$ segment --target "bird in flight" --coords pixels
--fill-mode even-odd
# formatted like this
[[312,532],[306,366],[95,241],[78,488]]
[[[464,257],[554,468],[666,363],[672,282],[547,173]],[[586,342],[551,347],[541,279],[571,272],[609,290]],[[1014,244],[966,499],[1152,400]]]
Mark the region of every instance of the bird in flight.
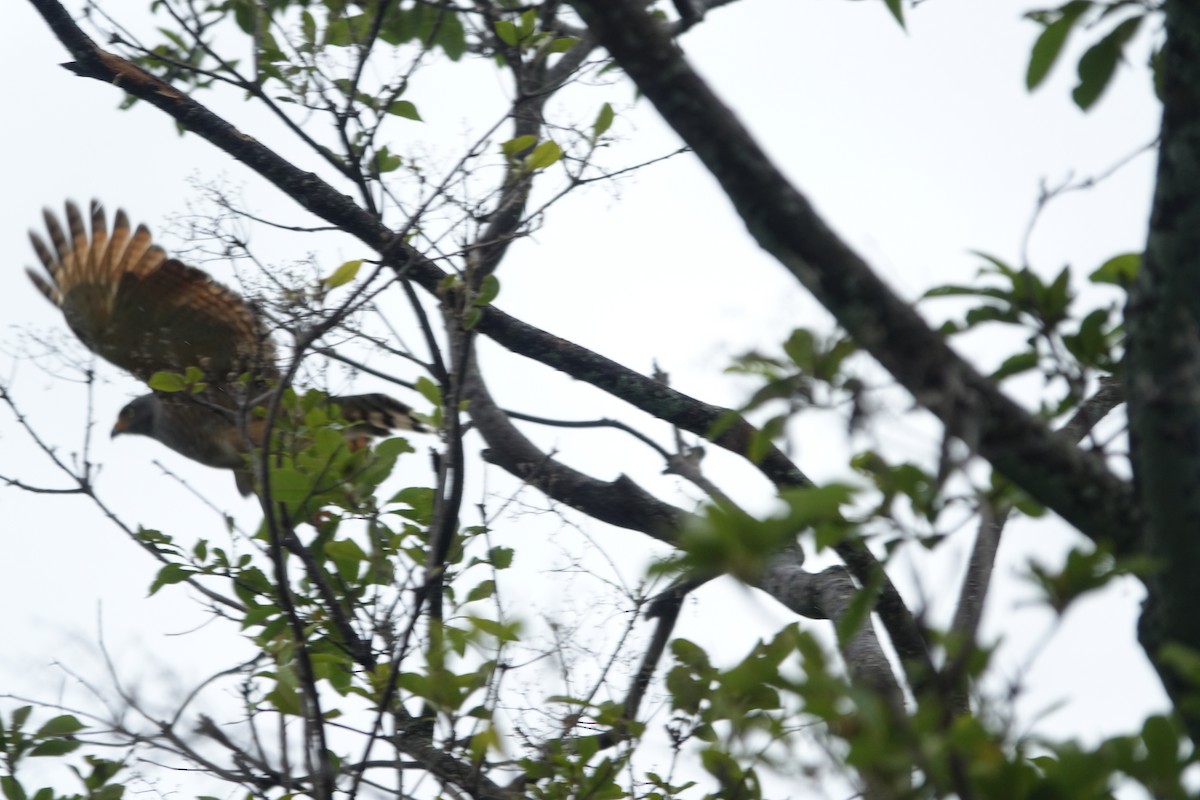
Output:
[[[46,274],[27,269],[28,275],[44,296],[61,309],[69,327],[90,350],[146,383],[158,372],[185,373],[191,367],[199,368],[206,388],[200,393],[153,391],[134,399],[123,408],[111,433],[148,435],[188,458],[209,466],[233,470],[239,492],[249,494],[255,482],[246,457],[252,448],[261,447],[266,434],[264,417],[246,413],[248,401],[268,391],[280,378],[275,349],[264,318],[258,308],[202,271],[167,256],[143,224],[133,230],[124,211],[118,211],[110,231],[102,205],[93,200],[90,209],[90,235],[77,205],[66,203],[66,229],[50,210],[43,212],[50,244],[31,230],[30,239]],[[385,434],[390,430],[423,430],[409,407],[382,393],[330,397],[327,402],[338,405],[354,439]]]

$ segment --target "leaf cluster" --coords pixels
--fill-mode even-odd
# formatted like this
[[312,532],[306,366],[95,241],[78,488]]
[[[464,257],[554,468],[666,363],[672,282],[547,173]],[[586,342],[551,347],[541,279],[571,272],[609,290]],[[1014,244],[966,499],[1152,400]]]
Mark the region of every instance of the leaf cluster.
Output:
[[[1070,267],[1064,266],[1049,282],[1029,267],[1017,268],[996,257],[979,253],[984,262],[978,273],[981,282],[971,285],[943,285],[926,291],[924,298],[962,297],[977,300],[960,321],[947,321],[940,329],[949,336],[958,335],[988,323],[1005,325],[1026,331],[1025,348],[1007,358],[989,376],[999,381],[1038,370],[1048,384],[1058,378],[1065,384],[1065,392],[1044,411],[1050,417],[1058,416],[1078,406],[1092,376],[1114,373],[1120,360],[1124,332],[1118,303],[1082,312],[1077,308]],[[1139,261],[1137,254],[1124,254],[1109,259],[1088,276],[1093,284],[1127,287],[1135,275]]]
[[[1028,12],[1027,17],[1043,27],[1032,49],[1026,75],[1026,86],[1033,91],[1046,80],[1073,31],[1081,30],[1099,38],[1084,51],[1077,64],[1078,81],[1072,92],[1072,99],[1082,110],[1088,110],[1099,100],[1114,78],[1118,64],[1126,60],[1126,49],[1147,20],[1160,15],[1161,3],[1136,0],[1070,0],[1062,6]],[[1161,48],[1155,48],[1149,56],[1156,91],[1161,98]]]
[[81,736],[87,732],[87,726],[72,714],[57,714],[31,731],[26,729],[34,708],[27,704],[12,710],[6,722],[0,714],[0,792],[6,800],[107,800],[121,800],[127,786],[113,779],[125,767],[124,763],[85,754],[81,759],[83,766],[69,764],[69,770],[82,786],[82,793],[62,794],[49,787],[31,790],[16,776],[26,758],[45,758],[62,759],[80,749],[84,743]]

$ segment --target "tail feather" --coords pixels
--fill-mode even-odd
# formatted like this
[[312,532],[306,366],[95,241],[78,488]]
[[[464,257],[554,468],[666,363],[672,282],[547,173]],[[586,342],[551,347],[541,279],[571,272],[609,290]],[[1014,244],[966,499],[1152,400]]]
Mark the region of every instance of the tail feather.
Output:
[[416,419],[411,408],[389,396],[381,393],[331,397],[330,402],[340,407],[342,415],[347,421],[359,423],[365,432],[375,436],[385,436],[389,431],[400,430],[425,431],[427,427]]

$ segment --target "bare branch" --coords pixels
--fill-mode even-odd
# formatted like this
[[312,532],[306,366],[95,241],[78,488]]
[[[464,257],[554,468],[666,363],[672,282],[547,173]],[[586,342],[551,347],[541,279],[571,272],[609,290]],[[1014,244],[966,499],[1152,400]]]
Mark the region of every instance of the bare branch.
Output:
[[[947,695],[946,705],[950,717],[969,712],[969,691],[966,670],[971,655],[977,647],[977,634],[991,580],[993,566],[1002,534],[1010,515],[1010,508],[986,498],[981,504],[978,531],[960,591],[959,601],[950,630],[957,638],[958,648],[941,671],[938,682]],[[1081,405],[1060,431],[1074,441],[1080,441],[1087,437],[1095,425],[1124,400],[1120,385],[1115,378],[1106,376],[1100,379],[1100,388]]]

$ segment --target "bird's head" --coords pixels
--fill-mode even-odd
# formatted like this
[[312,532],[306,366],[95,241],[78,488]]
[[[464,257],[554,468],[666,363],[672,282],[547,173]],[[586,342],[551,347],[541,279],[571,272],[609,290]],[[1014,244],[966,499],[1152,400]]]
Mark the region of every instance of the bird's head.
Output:
[[112,437],[122,434],[131,434],[152,435],[155,420],[159,410],[159,400],[154,394],[147,394],[134,399],[122,408],[114,425],[111,432]]

